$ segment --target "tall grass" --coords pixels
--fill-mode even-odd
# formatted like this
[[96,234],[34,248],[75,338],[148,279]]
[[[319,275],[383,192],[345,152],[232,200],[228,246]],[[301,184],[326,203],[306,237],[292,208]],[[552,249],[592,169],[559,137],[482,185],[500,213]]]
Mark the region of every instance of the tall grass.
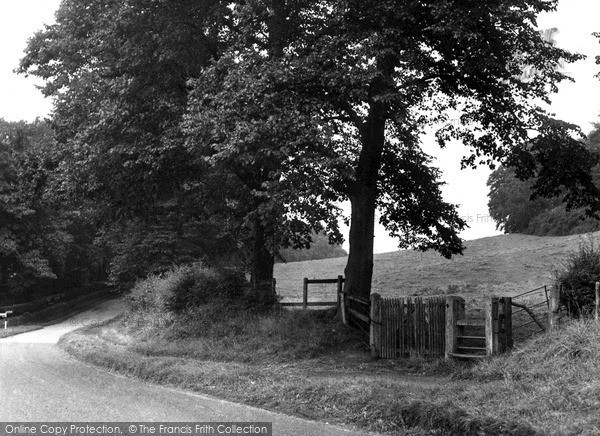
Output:
[[136,351],[148,355],[187,356],[206,360],[239,361],[243,362],[286,361],[302,358],[311,358],[330,353],[342,344],[360,347],[360,343],[352,330],[340,323],[331,311],[317,311],[283,310],[275,304],[267,304],[270,298],[254,295],[245,283],[242,275],[233,270],[215,270],[199,263],[175,268],[165,274],[151,276],[137,283],[127,298],[129,309],[121,320],[121,328],[139,339]]

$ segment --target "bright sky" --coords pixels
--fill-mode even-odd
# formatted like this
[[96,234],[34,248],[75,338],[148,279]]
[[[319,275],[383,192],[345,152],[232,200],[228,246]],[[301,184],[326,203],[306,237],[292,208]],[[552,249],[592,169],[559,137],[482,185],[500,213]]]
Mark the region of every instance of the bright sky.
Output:
[[[587,55],[589,59],[567,66],[566,70],[576,79],[576,84],[563,84],[558,95],[554,97],[551,109],[560,118],[580,125],[587,134],[600,115],[600,80],[593,77],[600,69],[595,63],[595,56],[600,54],[600,46],[597,39],[592,36],[592,32],[600,31],[598,20],[600,13],[600,2],[596,0],[560,0],[558,11],[539,18],[539,29],[556,27],[560,31],[554,36],[559,47]],[[44,99],[35,85],[40,83],[33,78],[26,78],[13,73],[23,53],[28,38],[45,23],[53,22],[53,14],[60,4],[60,0],[0,0],[0,37],[2,41],[0,48],[0,117],[10,121],[29,120],[48,115],[51,109],[50,101]],[[436,149],[430,136],[423,139],[425,149],[437,158],[436,164],[444,173],[444,179],[447,183],[444,192],[446,200],[460,205],[459,211],[471,227],[461,235],[466,239],[472,239],[499,234],[488,215],[486,182],[490,171],[484,168],[460,171],[459,161],[464,151],[460,144],[451,145],[444,150]],[[390,238],[382,228],[377,228],[375,238],[375,252],[396,251],[396,242]]]

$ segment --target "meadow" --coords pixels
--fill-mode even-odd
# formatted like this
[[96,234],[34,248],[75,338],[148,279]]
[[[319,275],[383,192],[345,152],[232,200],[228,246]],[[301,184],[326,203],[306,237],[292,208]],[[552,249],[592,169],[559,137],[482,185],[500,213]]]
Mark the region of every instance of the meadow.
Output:
[[[516,234],[502,235],[467,241],[464,254],[447,259],[434,252],[425,252],[406,250],[375,255],[372,291],[385,297],[450,294],[463,296],[468,303],[480,304],[482,298],[492,295],[513,296],[554,282],[554,271],[560,269],[567,255],[589,239],[600,240],[600,232],[592,234],[557,237],[542,237]],[[334,278],[344,274],[346,257],[275,265],[275,275],[277,282],[277,290],[283,301],[302,301],[302,278]],[[309,301],[335,301],[336,285],[309,285]]]

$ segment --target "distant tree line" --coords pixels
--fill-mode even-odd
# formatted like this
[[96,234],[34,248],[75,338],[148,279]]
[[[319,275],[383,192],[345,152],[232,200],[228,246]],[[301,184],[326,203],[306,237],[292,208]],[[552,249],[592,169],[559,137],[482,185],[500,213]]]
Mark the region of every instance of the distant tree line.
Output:
[[294,262],[332,258],[345,257],[349,254],[338,244],[330,244],[326,235],[322,234],[312,235],[312,241],[310,249],[305,249],[295,250],[290,248],[281,250],[279,253],[279,259],[283,262]]
[[[564,191],[555,197],[549,198],[534,195],[533,186],[536,179],[521,180],[516,176],[515,171],[501,166],[491,174],[487,183],[490,189],[488,206],[492,217],[496,222],[499,229],[503,230],[507,233],[520,233],[541,236],[559,236],[592,232],[600,230],[600,218],[586,215],[584,208],[575,208],[567,209],[564,200]],[[588,150],[593,153],[598,153],[600,149],[600,126],[596,124],[593,130],[588,136],[585,143]],[[600,165],[596,164],[592,169],[593,184],[600,188]]]

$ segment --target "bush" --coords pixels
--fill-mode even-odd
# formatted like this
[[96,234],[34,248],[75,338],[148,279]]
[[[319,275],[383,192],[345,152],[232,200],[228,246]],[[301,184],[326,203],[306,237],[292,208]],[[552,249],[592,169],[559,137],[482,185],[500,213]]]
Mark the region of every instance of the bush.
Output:
[[135,284],[128,296],[129,307],[134,311],[149,312],[171,312],[177,314],[210,302],[217,302],[226,304],[242,297],[246,286],[246,281],[243,273],[234,269],[217,269],[208,267],[200,263],[177,266],[165,273],[151,275]]
[[184,275],[176,288],[170,300],[168,309],[176,313],[181,313],[198,306],[204,305],[210,302],[225,303],[230,303],[242,298],[246,285],[245,275],[240,271],[233,269],[217,269],[198,266],[191,269]]
[[578,250],[569,254],[562,270],[557,273],[557,280],[563,284],[561,295],[561,305],[567,308],[568,312],[573,316],[578,318],[590,313],[593,309],[595,302],[595,282],[600,281],[600,252],[592,236],[587,239],[580,242]]

